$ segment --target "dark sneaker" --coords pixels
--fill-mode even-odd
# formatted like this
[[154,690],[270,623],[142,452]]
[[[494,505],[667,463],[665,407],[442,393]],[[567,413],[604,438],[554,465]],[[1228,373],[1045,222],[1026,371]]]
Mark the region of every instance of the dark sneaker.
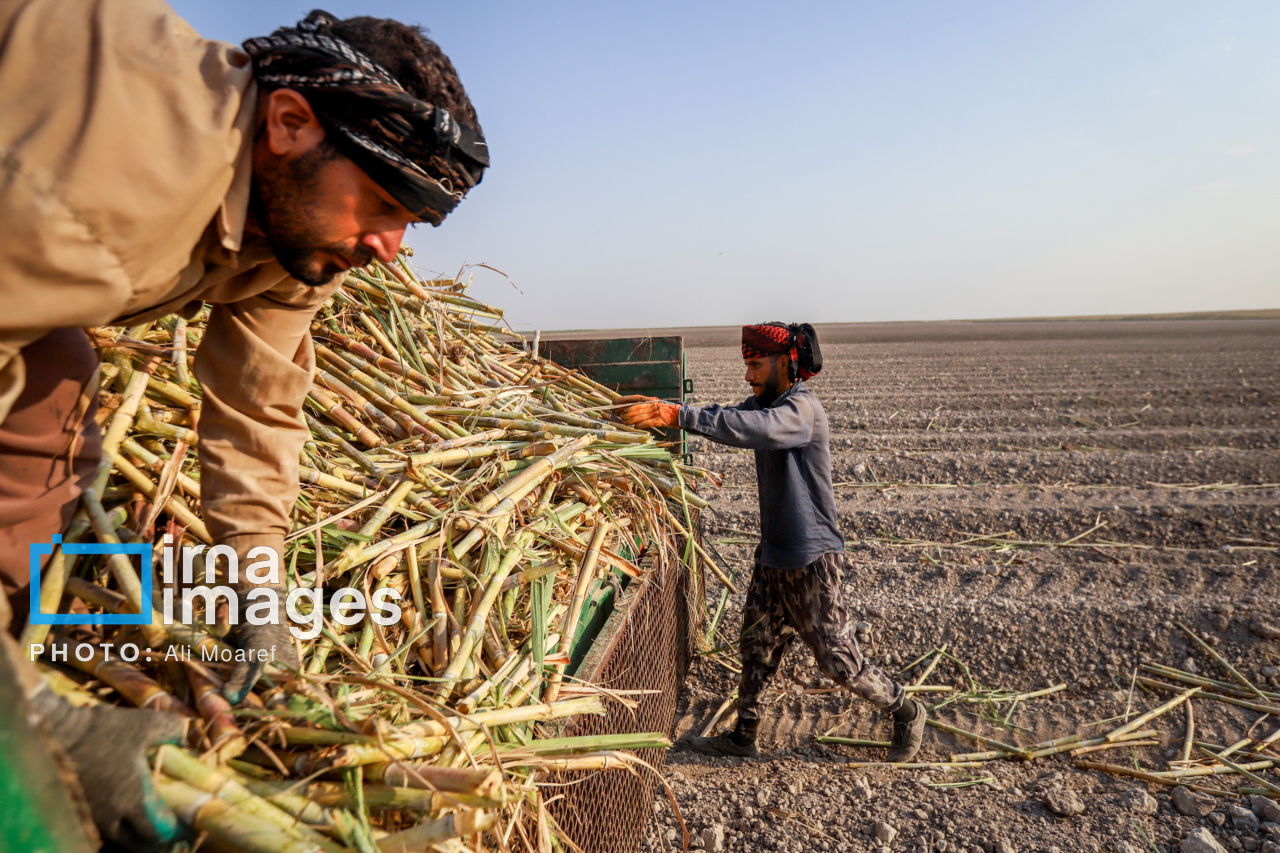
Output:
[[927,713],[923,705],[907,697],[903,707],[893,713],[891,745],[886,759],[891,763],[908,762],[915,757],[921,746],[927,718]]
[[717,756],[729,756],[755,758],[760,757],[761,754],[754,741],[745,745],[740,745],[728,736],[717,736],[713,737],[691,737],[688,742],[692,751],[702,754]]

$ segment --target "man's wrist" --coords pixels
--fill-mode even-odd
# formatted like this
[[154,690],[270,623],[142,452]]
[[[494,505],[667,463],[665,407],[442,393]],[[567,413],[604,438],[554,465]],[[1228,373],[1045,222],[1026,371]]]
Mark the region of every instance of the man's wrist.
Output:
[[680,428],[687,428],[687,418],[691,417],[692,408],[686,403],[682,403],[677,404],[676,421],[676,426]]

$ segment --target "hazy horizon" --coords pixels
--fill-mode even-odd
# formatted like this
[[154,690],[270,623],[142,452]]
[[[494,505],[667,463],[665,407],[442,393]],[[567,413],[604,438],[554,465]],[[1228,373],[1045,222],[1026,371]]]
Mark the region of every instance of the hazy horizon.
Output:
[[[570,2],[547,5],[483,2],[435,7],[403,0],[345,0],[324,6],[336,15],[373,14],[424,24],[455,63],[490,142],[494,168],[440,229],[420,228],[407,235],[419,267],[451,276],[467,263],[492,265],[512,278],[475,268],[475,296],[503,308],[518,330],[732,325],[766,318],[845,322],[1173,313],[1274,308],[1280,291],[1280,137],[1274,110],[1280,90],[1280,7],[1261,2],[1208,4],[1147,2],[846,4],[652,3],[637,7]],[[179,1],[173,6],[205,36],[236,42],[297,21],[313,2]]]

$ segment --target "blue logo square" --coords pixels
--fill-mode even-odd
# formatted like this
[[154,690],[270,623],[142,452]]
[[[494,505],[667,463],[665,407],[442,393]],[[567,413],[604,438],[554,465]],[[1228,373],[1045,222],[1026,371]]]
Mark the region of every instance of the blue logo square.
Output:
[[[153,577],[152,567],[153,544],[97,544],[63,543],[61,535],[53,535],[50,543],[32,543],[29,547],[31,575],[30,594],[30,623],[37,625],[151,625]],[[140,575],[144,614],[48,614],[40,611],[40,595],[41,583],[40,566],[42,557],[52,555],[55,546],[60,546],[65,555],[136,555],[142,557]]]

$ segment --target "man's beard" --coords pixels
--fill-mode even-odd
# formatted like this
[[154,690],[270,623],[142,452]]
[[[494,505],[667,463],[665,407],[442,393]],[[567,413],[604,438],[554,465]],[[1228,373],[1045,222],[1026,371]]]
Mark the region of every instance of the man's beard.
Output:
[[361,244],[353,249],[339,243],[326,243],[316,234],[314,223],[323,218],[317,215],[320,192],[320,172],[324,164],[340,154],[327,146],[322,146],[298,157],[284,162],[266,174],[256,176],[251,202],[254,213],[278,262],[292,277],[309,286],[325,285],[345,270],[339,258],[350,268],[366,266],[373,258],[373,251]]
[[776,371],[768,377],[764,382],[760,392],[756,396],[756,400],[759,406],[765,407],[769,405],[777,399],[782,394],[782,388],[781,379]]

